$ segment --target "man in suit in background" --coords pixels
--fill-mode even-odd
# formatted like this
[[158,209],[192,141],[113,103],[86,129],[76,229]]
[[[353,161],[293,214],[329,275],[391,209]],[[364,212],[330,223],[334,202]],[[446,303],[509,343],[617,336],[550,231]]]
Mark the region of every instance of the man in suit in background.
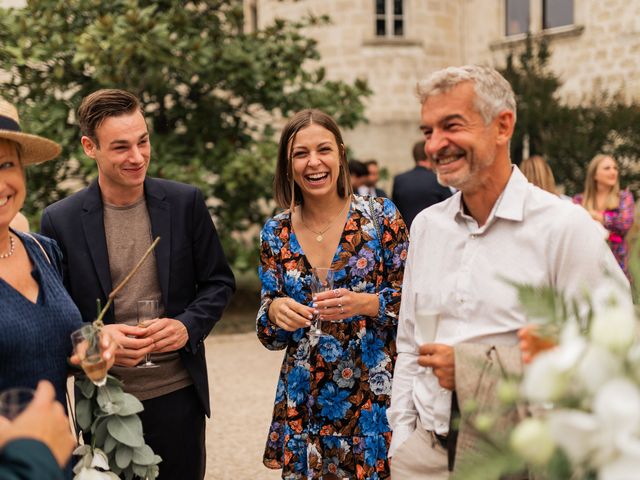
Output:
[[375,159],[371,159],[363,162],[367,169],[367,178],[366,176],[365,184],[361,189],[367,189],[357,193],[368,195],[376,197],[388,197],[384,190],[377,187],[377,183],[379,180],[380,175],[379,174],[380,169],[378,163]]
[[[41,233],[57,240],[64,256],[63,267],[65,285],[87,323],[96,317],[96,297],[106,304],[108,294],[124,279],[158,235],[161,240],[131,281],[121,290],[105,318],[106,328],[119,345],[112,373],[124,382],[125,389],[142,401],[145,409],[140,415],[147,444],[163,459],[160,468],[160,479],[202,480],[205,470],[205,417],[210,415],[208,383],[203,341],[221,316],[235,288],[235,282],[202,195],[198,189],[189,185],[145,176],[151,159],[150,138],[140,101],[129,92],[112,89],[96,91],[85,98],[77,111],[85,155],[95,160],[98,168],[98,179],[79,192],[46,208],[42,216]],[[136,327],[138,300],[159,300],[158,319],[145,328]],[[158,368],[135,368],[147,353],[151,353]]]
[[425,151],[425,141],[419,141],[413,145],[413,157],[416,165],[412,170],[399,174],[394,178],[392,196],[392,200],[402,215],[409,228],[413,220],[420,211],[453,195],[450,189],[439,184],[436,175],[432,172],[430,163],[427,158]]

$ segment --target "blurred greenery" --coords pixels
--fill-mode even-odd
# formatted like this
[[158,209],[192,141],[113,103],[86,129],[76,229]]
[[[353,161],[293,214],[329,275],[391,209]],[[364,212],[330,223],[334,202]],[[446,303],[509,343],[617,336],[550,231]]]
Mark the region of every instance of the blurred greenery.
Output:
[[371,93],[364,79],[351,84],[327,79],[325,70],[317,65],[319,55],[315,41],[303,35],[304,28],[329,22],[327,17],[308,16],[292,23],[280,19],[253,34],[244,32],[242,0],[109,0],[29,0],[25,9],[0,9],[0,69],[9,73],[0,83],[0,94],[18,104],[25,130],[55,139],[63,145],[62,159],[31,169],[28,179],[29,197],[25,208],[34,228],[42,208],[68,194],[70,184],[61,180],[78,179],[81,186],[96,174],[94,163],[82,154],[74,112],[85,95],[100,88],[124,88],[138,95],[146,106],[146,115],[152,132],[153,156],[149,172],[153,175],[198,185],[207,198],[227,254],[237,271],[252,270],[257,264],[257,233],[266,216],[272,214],[271,189],[277,147],[273,138],[282,119],[305,107],[319,108],[334,116],[342,128],[350,128],[363,119],[363,99]]
[[514,50],[508,56],[506,66],[501,72],[511,84],[516,94],[517,108],[517,123],[511,146],[512,159],[517,163],[522,161],[525,139],[529,140],[529,155],[543,155],[552,168],[557,183],[565,186],[567,194],[576,194],[583,190],[587,164],[598,153],[612,154],[620,164],[621,185],[630,187],[636,194],[640,188],[640,178],[637,167],[640,153],[640,104],[625,102],[620,95],[614,95],[596,91],[579,106],[565,105],[559,99],[558,91],[562,85],[561,79],[548,68],[552,45],[543,38],[534,41],[529,35],[521,50]]

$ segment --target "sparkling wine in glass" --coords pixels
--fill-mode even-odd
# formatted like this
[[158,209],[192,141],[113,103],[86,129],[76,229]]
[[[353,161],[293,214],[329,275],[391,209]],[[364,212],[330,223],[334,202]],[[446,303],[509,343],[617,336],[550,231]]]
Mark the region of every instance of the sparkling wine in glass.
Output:
[[80,358],[80,364],[86,375],[95,385],[100,387],[106,385],[107,369],[107,363],[102,355],[103,351],[100,339],[101,334],[99,330],[91,324],[88,324],[75,331],[71,334],[71,338],[75,354]]
[[419,345],[430,343],[434,343],[436,339],[440,320],[440,306],[436,299],[435,295],[420,292],[414,293],[414,316],[416,331],[416,340]]
[[[137,325],[141,328],[147,328],[150,324],[158,319],[159,313],[159,304],[158,300],[141,300],[137,302]],[[155,368],[159,366],[152,362],[150,354],[146,354],[144,363],[137,365],[137,368]]]
[[[334,273],[331,268],[314,267],[312,268],[311,285],[311,290],[313,295],[331,290],[333,289],[333,277]],[[329,336],[322,331],[322,320],[319,318],[321,314],[314,314],[311,327],[310,328],[310,335],[316,337]]]

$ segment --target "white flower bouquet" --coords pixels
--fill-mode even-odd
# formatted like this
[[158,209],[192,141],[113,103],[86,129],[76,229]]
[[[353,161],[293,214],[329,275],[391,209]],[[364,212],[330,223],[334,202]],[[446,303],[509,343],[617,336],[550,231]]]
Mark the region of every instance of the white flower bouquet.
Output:
[[[524,478],[568,480],[628,480],[640,477],[640,344],[637,338],[637,318],[628,298],[617,298],[610,292],[622,290],[618,288],[593,293],[587,305],[566,304],[560,295],[550,289],[516,285],[522,305],[530,318],[540,324],[535,330],[539,337],[553,336],[553,341],[547,344],[547,349],[537,354],[526,368],[522,379],[503,378],[497,392],[501,405],[497,412],[478,412],[473,405],[463,406],[464,417],[482,438],[477,453],[463,459],[453,477],[468,480],[481,479]],[[527,412],[513,428],[496,428],[500,419],[515,412]]]

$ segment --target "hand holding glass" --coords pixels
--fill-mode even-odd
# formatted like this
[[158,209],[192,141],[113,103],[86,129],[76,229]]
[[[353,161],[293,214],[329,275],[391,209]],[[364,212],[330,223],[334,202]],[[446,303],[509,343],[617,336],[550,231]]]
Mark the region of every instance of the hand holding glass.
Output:
[[[158,300],[141,300],[137,302],[137,316],[138,326],[142,328],[147,328],[150,324],[158,319],[159,304]],[[137,366],[137,368],[154,368],[159,366],[150,360],[150,354],[146,354],[144,363]]]
[[[334,273],[332,269],[326,268],[314,267],[312,268],[311,285],[311,291],[314,296],[319,293],[325,292],[333,289],[333,277]],[[317,337],[327,336],[328,335],[322,332],[322,320],[320,320],[320,314],[314,314],[311,327],[310,328],[310,335]]]
[[80,361],[80,364],[88,378],[97,386],[104,386],[106,383],[107,369],[107,363],[103,356],[103,350],[100,331],[92,325],[88,324],[73,332],[71,336],[74,352]]

